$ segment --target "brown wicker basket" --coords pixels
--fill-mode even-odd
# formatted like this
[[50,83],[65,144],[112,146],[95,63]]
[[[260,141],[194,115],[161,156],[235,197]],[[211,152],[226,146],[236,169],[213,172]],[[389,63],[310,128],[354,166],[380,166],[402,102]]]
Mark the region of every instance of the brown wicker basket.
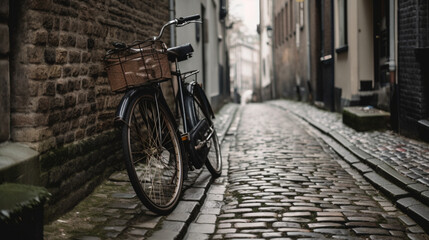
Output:
[[123,91],[129,88],[138,86],[150,83],[163,81],[171,78],[170,64],[168,60],[166,45],[160,41],[148,41],[146,42],[141,42],[125,48],[112,50],[108,52],[105,58],[106,68],[108,78],[112,91]]

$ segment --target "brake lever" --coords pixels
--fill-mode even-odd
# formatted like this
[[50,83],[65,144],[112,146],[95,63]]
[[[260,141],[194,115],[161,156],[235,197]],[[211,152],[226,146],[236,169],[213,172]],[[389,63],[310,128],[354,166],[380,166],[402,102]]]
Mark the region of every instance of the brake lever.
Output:
[[176,24],[176,27],[182,27],[187,25],[191,23],[197,23],[202,24],[203,22],[202,21],[194,20],[192,21],[187,22],[180,24]]

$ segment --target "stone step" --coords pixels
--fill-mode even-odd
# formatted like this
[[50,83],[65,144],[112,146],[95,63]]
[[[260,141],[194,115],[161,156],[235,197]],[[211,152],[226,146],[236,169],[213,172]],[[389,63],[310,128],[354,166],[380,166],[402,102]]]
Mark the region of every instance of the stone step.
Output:
[[390,117],[390,113],[375,108],[369,107],[353,106],[355,107],[348,107],[344,108],[343,113],[343,123],[349,126],[357,131],[367,131],[387,128],[389,121]]

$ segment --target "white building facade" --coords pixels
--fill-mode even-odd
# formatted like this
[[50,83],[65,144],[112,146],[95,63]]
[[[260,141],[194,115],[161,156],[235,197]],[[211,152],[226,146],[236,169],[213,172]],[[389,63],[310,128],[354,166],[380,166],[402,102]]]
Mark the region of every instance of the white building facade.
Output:
[[175,0],[175,4],[174,13],[175,17],[187,16],[197,14],[201,15],[202,24],[192,24],[176,29],[176,41],[175,45],[179,45],[187,43],[191,43],[194,49],[193,57],[180,65],[182,72],[199,69],[198,82],[203,83],[203,87],[214,109],[221,107],[225,101],[229,100],[229,88],[228,59],[227,54],[225,19],[227,12],[227,0]]

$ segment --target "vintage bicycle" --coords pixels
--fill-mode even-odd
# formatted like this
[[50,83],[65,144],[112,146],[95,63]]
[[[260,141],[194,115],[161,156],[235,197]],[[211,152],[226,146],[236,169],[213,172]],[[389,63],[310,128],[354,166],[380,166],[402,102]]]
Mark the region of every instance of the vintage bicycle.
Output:
[[[130,181],[138,197],[147,208],[158,214],[166,214],[172,211],[177,204],[181,194],[184,180],[187,176],[188,170],[199,169],[205,165],[213,177],[221,176],[222,164],[219,140],[213,123],[214,113],[203,89],[197,81],[198,70],[181,73],[179,66],[179,62],[187,60],[192,56],[193,49],[190,43],[168,49],[160,39],[164,32],[165,28],[173,24],[177,27],[182,27],[191,23],[199,23],[200,15],[175,18],[163,25],[158,35],[146,41],[138,41],[128,46],[123,43],[113,43],[114,49],[109,50],[105,56],[106,70],[112,91],[125,93],[118,106],[116,113],[115,122],[121,129],[125,163]],[[170,109],[166,101],[161,85],[165,81],[171,81],[175,100],[174,108]],[[175,121],[178,114],[180,121]]]

